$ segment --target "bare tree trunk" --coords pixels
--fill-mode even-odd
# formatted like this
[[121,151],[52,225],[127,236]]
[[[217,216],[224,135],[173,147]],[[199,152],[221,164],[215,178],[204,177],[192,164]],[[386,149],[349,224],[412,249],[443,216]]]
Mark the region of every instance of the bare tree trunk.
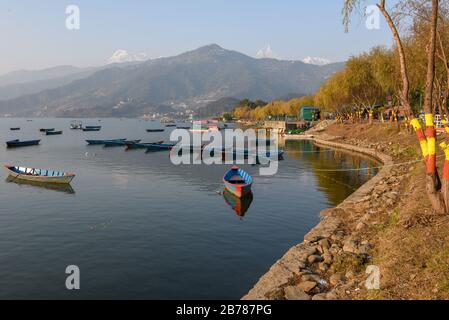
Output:
[[434,209],[439,213],[445,213],[446,211],[445,205],[442,194],[440,192],[442,185],[437,171],[436,162],[436,133],[432,109],[433,105],[433,101],[435,70],[436,43],[438,22],[439,4],[439,0],[432,0],[432,20],[431,25],[430,40],[427,58],[427,70],[424,105],[424,110],[426,118],[426,127],[427,145],[428,147],[426,168],[427,170],[426,187],[428,195]]
[[385,0],[381,0],[377,5],[379,9],[384,16],[392,32],[397,48],[400,60],[400,68],[402,83],[402,90],[400,94],[400,98],[403,105],[404,106],[408,116],[410,119],[414,117],[410,101],[409,93],[410,89],[408,70],[405,53],[402,41],[397,28],[390,14],[386,9],[385,4]]

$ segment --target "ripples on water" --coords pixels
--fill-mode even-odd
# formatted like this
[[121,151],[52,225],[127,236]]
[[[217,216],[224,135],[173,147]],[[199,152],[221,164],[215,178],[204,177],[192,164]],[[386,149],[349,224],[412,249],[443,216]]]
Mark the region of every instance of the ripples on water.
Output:
[[[3,172],[0,182],[0,298],[63,299],[81,298],[128,299],[237,299],[244,295],[265,271],[292,246],[301,241],[303,237],[319,220],[319,212],[326,207],[335,206],[376,173],[376,169],[355,171],[331,171],[346,168],[365,168],[375,165],[371,161],[351,154],[319,148],[308,142],[289,142],[285,145],[286,155],[277,175],[270,177],[259,176],[257,166],[242,166],[254,177],[253,200],[242,204],[237,213],[235,200],[219,193],[223,190],[222,177],[229,166],[172,166],[167,153],[145,153],[141,150],[126,152],[120,148],[87,147],[84,139],[103,139],[118,138],[141,139],[145,142],[168,140],[170,128],[164,133],[148,133],[144,130],[161,124],[139,120],[84,120],[84,125],[103,125],[103,130],[97,134],[69,130],[70,119],[37,119],[30,123],[23,119],[0,119],[0,163],[70,171],[77,174],[71,189],[8,182]],[[74,264],[81,268],[81,290],[73,293],[65,289],[65,267]],[[12,139],[38,138],[42,139],[41,146],[7,150],[3,142]],[[48,127],[65,130],[62,136],[42,136],[37,129]],[[9,127],[21,127],[22,131],[10,132]]]

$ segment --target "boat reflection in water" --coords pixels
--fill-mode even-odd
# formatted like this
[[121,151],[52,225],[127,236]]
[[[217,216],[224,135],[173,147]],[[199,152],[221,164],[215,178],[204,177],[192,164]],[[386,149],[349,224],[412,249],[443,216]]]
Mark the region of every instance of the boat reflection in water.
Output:
[[37,182],[21,180],[15,178],[11,176],[9,176],[6,180],[6,182],[10,183],[14,183],[23,186],[27,186],[44,189],[69,194],[75,194],[75,192],[73,188],[72,188],[70,184],[56,184],[40,182]]
[[239,198],[234,195],[226,189],[225,189],[223,193],[223,196],[226,202],[236,213],[239,217],[244,217],[251,205],[253,200],[253,194],[251,193],[248,194],[242,198]]

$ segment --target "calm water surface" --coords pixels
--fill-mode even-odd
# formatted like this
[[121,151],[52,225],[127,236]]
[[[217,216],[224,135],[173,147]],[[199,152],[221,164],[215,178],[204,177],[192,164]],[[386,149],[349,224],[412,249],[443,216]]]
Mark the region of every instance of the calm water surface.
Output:
[[[285,160],[280,163],[278,175],[270,177],[260,176],[257,166],[243,166],[254,178],[253,199],[245,216],[238,216],[222,195],[222,176],[230,166],[173,166],[166,152],[146,154],[141,150],[126,152],[120,148],[88,147],[84,140],[118,138],[141,139],[145,142],[168,140],[169,131],[162,134],[148,133],[144,129],[162,126],[158,123],[139,120],[84,120],[84,125],[103,125],[103,130],[97,134],[69,130],[70,119],[36,119],[29,123],[26,119],[0,119],[0,164],[14,164],[74,172],[77,176],[72,184],[73,190],[54,190],[36,186],[7,182],[4,171],[0,177],[0,299],[47,299],[237,299],[244,295],[267,269],[292,246],[300,242],[305,233],[318,223],[320,210],[338,204],[376,173],[376,170],[340,170],[376,166],[372,161],[349,154],[316,147],[309,142],[287,142]],[[65,267],[76,264],[81,270],[81,290],[76,292],[65,290]],[[41,146],[9,150],[4,145],[5,140],[42,138]],[[64,135],[47,137],[38,132],[39,128],[64,129]],[[9,127],[21,127],[22,131],[12,132]]]

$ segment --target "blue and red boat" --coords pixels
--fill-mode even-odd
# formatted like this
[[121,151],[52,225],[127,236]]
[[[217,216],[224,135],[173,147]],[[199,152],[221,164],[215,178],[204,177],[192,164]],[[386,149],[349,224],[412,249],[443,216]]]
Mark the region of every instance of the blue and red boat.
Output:
[[251,193],[251,189],[253,181],[252,177],[248,173],[241,169],[237,166],[233,166],[223,177],[223,181],[227,190],[237,197],[241,198],[250,193]]

